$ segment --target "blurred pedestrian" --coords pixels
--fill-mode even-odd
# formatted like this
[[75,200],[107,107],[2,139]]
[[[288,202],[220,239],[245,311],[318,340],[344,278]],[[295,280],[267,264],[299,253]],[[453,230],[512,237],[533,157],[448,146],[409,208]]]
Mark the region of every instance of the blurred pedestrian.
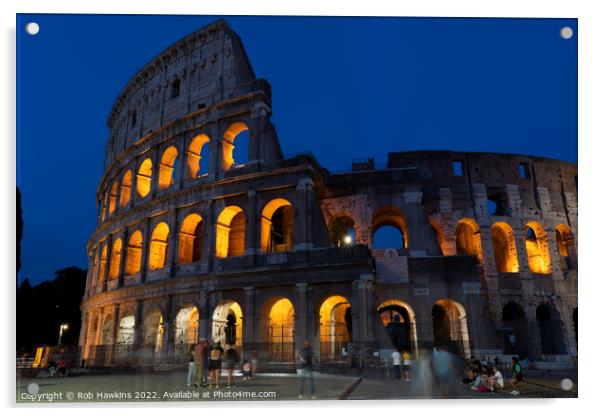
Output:
[[214,381],[215,383],[215,387],[219,389],[219,383],[222,364],[222,356],[224,351],[222,347],[220,342],[214,343],[214,345],[209,354],[208,371],[209,369],[209,382],[208,387],[211,388]]
[[194,355],[196,343],[195,345],[194,343],[189,350],[188,359],[188,365],[187,386],[189,387],[191,386],[194,380],[196,374],[195,353]]
[[518,390],[518,385],[523,379],[523,374],[521,365],[520,365],[518,357],[512,357],[512,365],[513,377],[510,382],[513,389],[509,394],[515,395],[519,395],[520,393]]
[[397,348],[395,348],[391,355],[392,363],[393,368],[394,380],[400,380],[401,378],[401,368],[402,356],[398,349]]
[[201,339],[196,345],[194,351],[194,360],[196,368],[195,383],[195,387],[206,386],[206,373],[205,375],[206,368],[205,364],[206,358],[206,353],[207,343],[205,339]]
[[311,398],[314,399],[316,398],[315,394],[315,390],[313,374],[313,351],[308,341],[304,341],[304,346],[299,353],[300,381],[300,387],[299,398],[302,399],[303,397],[305,381],[307,379],[309,383],[309,387]]
[[239,360],[238,354],[235,349],[234,345],[230,344],[226,344],[226,349],[224,355],[227,373],[227,388],[230,388],[234,386],[234,376],[233,374],[236,364]]
[[410,379],[411,357],[410,351],[406,350],[405,350],[402,355],[403,369],[404,380],[409,383]]
[[243,380],[250,380],[252,377],[252,365],[248,360],[244,360],[242,367]]

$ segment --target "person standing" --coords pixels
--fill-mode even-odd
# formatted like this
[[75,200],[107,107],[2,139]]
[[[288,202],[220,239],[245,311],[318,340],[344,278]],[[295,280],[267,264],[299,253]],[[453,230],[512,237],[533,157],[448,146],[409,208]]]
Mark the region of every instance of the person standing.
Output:
[[299,353],[300,371],[300,386],[299,399],[303,399],[305,380],[308,379],[309,385],[310,394],[312,399],[316,399],[315,392],[315,388],[313,374],[313,351],[308,341],[304,341],[304,346]]
[[402,356],[398,349],[394,349],[394,350],[391,355],[392,360],[393,372],[395,381],[396,380],[400,380],[401,378],[401,364]]
[[196,345],[194,351],[194,360],[196,368],[195,387],[206,386],[205,362],[207,343],[205,339],[201,339]]
[[522,368],[519,362],[518,357],[512,357],[512,363],[513,377],[510,382],[513,389],[509,394],[515,395],[519,395],[520,393],[518,390],[518,383],[522,381],[523,377]]
[[405,350],[402,355],[403,364],[403,368],[404,380],[407,382],[411,381],[410,380],[410,373],[411,359],[411,355],[409,351]]
[[215,387],[219,389],[219,384],[222,362],[222,356],[224,351],[219,341],[215,344],[210,352],[208,365],[209,375],[209,383],[208,387],[211,388],[212,386],[212,381],[215,380]]
[[232,344],[226,345],[225,355],[224,353],[227,372],[227,388],[230,388],[234,386],[234,378],[233,374],[235,366],[239,359],[238,354]]
[[196,374],[195,355],[194,357],[195,348],[196,344],[193,344],[190,349],[188,356],[188,365],[187,386],[189,387],[191,386],[193,381]]

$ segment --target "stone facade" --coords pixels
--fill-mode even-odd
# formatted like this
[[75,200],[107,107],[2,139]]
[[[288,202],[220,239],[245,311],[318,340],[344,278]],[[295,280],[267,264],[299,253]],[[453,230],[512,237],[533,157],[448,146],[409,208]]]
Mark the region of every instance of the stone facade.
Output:
[[[245,357],[258,356],[261,365],[293,363],[295,350],[306,340],[314,345],[320,363],[368,365],[379,351],[399,347],[418,351],[443,344],[466,356],[487,354],[532,356],[540,360],[567,362],[577,351],[577,167],[573,164],[531,156],[435,151],[390,153],[386,168],[376,170],[372,160],[355,162],[350,172],[331,174],[310,154],[284,157],[272,122],[270,83],[255,77],[239,37],[221,20],[178,41],[139,71],[122,90],[109,116],[110,137],[107,144],[105,170],[97,190],[98,225],[87,246],[90,264],[82,311],[81,348],[89,365],[177,365],[185,360],[188,347],[201,338],[235,344]],[[373,235],[383,226],[395,227],[403,237],[403,247],[373,249]],[[248,140],[248,162],[238,165],[232,156],[238,140]]]

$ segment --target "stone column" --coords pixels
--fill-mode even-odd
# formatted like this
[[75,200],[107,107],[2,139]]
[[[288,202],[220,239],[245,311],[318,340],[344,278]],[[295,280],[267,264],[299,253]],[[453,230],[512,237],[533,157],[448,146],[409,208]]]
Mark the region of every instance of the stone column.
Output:
[[207,265],[207,271],[211,270],[213,265],[213,261],[215,257],[216,231],[217,216],[215,212],[215,202],[211,199],[208,204],[206,217],[203,221],[203,246],[202,259]]
[[177,211],[174,209],[170,209],[167,216],[167,221],[169,228],[168,243],[166,257],[166,265],[168,272],[169,277],[173,277],[175,276],[177,260],[177,246],[179,245],[178,236],[179,234],[177,224]]
[[198,340],[204,339],[208,340],[210,338],[209,329],[211,318],[209,308],[209,291],[205,289],[201,289],[199,293],[199,300],[198,298],[199,310],[198,335]]
[[150,242],[152,231],[150,228],[150,219],[146,218],[141,229],[143,241],[141,254],[140,267],[140,280],[143,284],[146,280],[146,278],[148,267],[148,255],[150,247]]
[[295,311],[295,336],[296,349],[301,349],[306,340],[313,344],[309,333],[308,332],[308,321],[307,298],[308,283],[296,283],[297,301],[297,308]]
[[263,162],[265,157],[265,147],[267,144],[264,138],[265,132],[265,128],[267,124],[268,111],[265,105],[260,103],[255,105],[251,110],[252,123],[249,134],[250,138],[248,164],[257,164]]
[[252,255],[260,251],[259,250],[257,242],[257,238],[258,218],[259,216],[257,210],[257,196],[255,191],[252,190],[247,193],[248,199],[248,210],[247,208],[248,229],[245,235],[245,255]]
[[186,175],[187,162],[186,158],[187,154],[186,141],[186,136],[182,135],[179,140],[180,144],[179,146],[178,155],[176,160],[178,161],[176,166],[177,170],[175,181],[175,188],[179,190],[183,188]]
[[313,180],[306,178],[299,181],[296,189],[297,191],[298,216],[296,218],[294,230],[295,234],[294,239],[295,242],[294,247],[295,251],[311,249],[313,245],[311,238],[312,220],[310,198],[311,194],[313,191]]
[[250,286],[251,287],[243,287],[245,294],[245,299],[243,319],[243,348],[247,351],[255,349],[254,345],[257,342],[255,328],[255,288]]
[[79,336],[78,345],[80,348],[80,362],[84,358],[85,354],[85,347],[87,340],[87,335],[90,317],[91,313],[86,312],[82,314],[82,318]]
[[108,353],[108,363],[112,365],[115,361],[115,351],[118,340],[117,338],[118,336],[120,324],[120,305],[116,304],[114,308],[113,323],[113,330],[111,336],[111,342]]
[[125,268],[127,257],[127,253],[129,234],[129,229],[126,227],[121,234],[122,244],[121,255],[121,259],[119,267],[118,283],[118,287],[123,287],[124,285],[125,272]]
[[135,351],[140,347],[142,343],[143,327],[143,300],[139,299],[136,300],[135,317],[135,323],[134,334],[133,347]]
[[104,270],[100,270],[103,272],[102,281],[101,291],[104,292],[107,290],[107,285],[109,277],[112,254],[113,238],[112,234],[109,234],[106,241],[107,247],[107,253],[105,265]]
[[151,150],[152,154],[150,155],[153,164],[152,167],[151,185],[150,194],[151,199],[153,199],[157,196],[159,185],[160,156],[159,151],[155,149],[156,150]]
[[210,141],[205,145],[208,145],[210,149],[210,157],[208,175],[208,181],[212,181],[216,179],[220,176],[221,165],[220,156],[221,156],[220,151],[221,151],[219,143],[221,142],[222,138],[220,134],[219,128],[219,124],[216,118],[218,116],[214,115],[214,120],[210,130],[211,132]]

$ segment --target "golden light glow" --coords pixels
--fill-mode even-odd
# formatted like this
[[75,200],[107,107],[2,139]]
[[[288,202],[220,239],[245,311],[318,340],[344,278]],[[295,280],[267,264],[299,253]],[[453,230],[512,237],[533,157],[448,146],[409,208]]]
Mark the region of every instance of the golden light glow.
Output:
[[551,274],[551,263],[546,233],[542,226],[538,222],[532,221],[525,226],[525,237],[529,266],[530,270],[534,273],[545,274]]
[[403,247],[407,249],[409,246],[407,228],[407,224],[404,216],[398,208],[392,206],[388,206],[379,209],[373,216],[372,225],[372,237],[381,226],[391,226],[397,228],[403,236]]
[[136,187],[138,195],[143,198],[149,194],[151,188],[152,168],[152,162],[150,158],[146,158],[142,163],[139,168],[136,180]]
[[186,178],[191,179],[197,178],[199,175],[200,167],[200,163],[209,163],[209,161],[202,161],[201,158],[202,150],[203,146],[209,142],[209,137],[204,134],[200,134],[192,139],[187,152],[187,170],[188,174]]
[[133,275],[139,272],[141,267],[142,245],[142,233],[137,229],[130,237],[128,243],[125,270],[125,275]]
[[160,191],[168,188],[174,183],[173,175],[175,162],[178,155],[178,152],[175,146],[170,146],[163,153],[159,167],[159,181],[158,185]]
[[149,257],[148,264],[149,270],[154,270],[161,269],[165,266],[169,233],[169,227],[164,221],[155,226],[151,236],[151,241],[149,251]]
[[216,226],[216,256],[219,258],[244,255],[245,243],[245,218],[244,213],[240,207],[232,205],[224,208],[219,217]]
[[480,229],[474,220],[469,218],[464,218],[459,221],[456,228],[456,249],[458,255],[463,255],[476,256],[480,265],[483,261],[482,245],[481,247]]
[[198,341],[198,332],[199,310],[194,306],[188,306],[180,309],[176,317],[176,326],[175,343],[181,345],[192,344]]
[[572,246],[574,243],[574,238],[571,229],[566,224],[561,224],[556,227],[556,238],[558,249],[559,254],[563,257],[569,257],[570,253],[569,252],[569,246]]
[[[354,235],[356,235],[355,228],[355,222],[351,216],[345,213],[343,213],[334,216],[331,220],[330,227],[330,234],[332,243],[337,247],[348,245],[353,243]],[[346,243],[347,237],[351,238],[351,242]]]
[[155,309],[144,319],[142,339],[142,344],[146,347],[152,348],[156,352],[161,351],[162,345],[164,328],[163,323],[163,317],[159,309]]
[[104,198],[102,201],[101,216],[101,221],[105,221],[107,215],[108,209],[108,193],[106,192],[105,191]]
[[114,241],[111,253],[110,267],[109,272],[109,280],[115,280],[119,275],[119,273],[121,262],[122,240],[119,238]]
[[131,197],[132,177],[132,170],[127,170],[123,176],[121,185],[120,194],[120,207],[125,207],[129,202]]
[[242,132],[248,130],[247,124],[240,122],[235,122],[229,126],[224,134],[222,142],[222,170],[225,171],[231,168],[235,162],[233,158],[234,142],[235,138]]
[[98,285],[98,288],[101,289],[104,282],[105,275],[107,262],[108,250],[108,248],[106,242],[103,246],[101,253],[100,260],[100,264],[98,270],[98,277],[97,281]]
[[269,313],[269,335],[268,342],[275,345],[286,344],[294,342],[294,308],[292,302],[286,298],[279,298],[272,306]]
[[91,280],[90,287],[95,287],[97,282],[96,281],[98,277],[99,259],[99,249],[96,249],[93,261],[92,268]]
[[333,295],[326,299],[321,305],[319,314],[320,318],[320,343],[343,343],[351,341],[351,335],[345,317],[347,311],[351,306],[350,302],[345,297],[338,295]]
[[[293,247],[293,218],[292,205],[288,200],[281,198],[275,198],[266,204],[262,212],[261,221],[261,250],[264,252],[280,252],[291,251]],[[274,224],[274,214],[281,209],[278,223]]]
[[[212,319],[212,340],[215,342],[220,341],[223,347],[233,336],[235,345],[241,347],[242,345],[243,316],[241,306],[236,302],[231,300],[227,300],[220,303],[215,309]],[[235,333],[228,333],[228,315],[235,317]]]
[[109,214],[112,214],[115,210],[116,206],[117,190],[118,184],[116,180],[112,185],[111,188],[109,199]]
[[519,270],[519,266],[516,245],[512,228],[507,223],[501,222],[493,223],[491,230],[494,249],[494,254],[496,263],[497,271],[501,273],[517,273]]
[[202,220],[201,216],[195,213],[192,213],[185,218],[181,226],[179,238],[179,263],[190,263],[200,260],[202,256],[202,241],[203,233]]

